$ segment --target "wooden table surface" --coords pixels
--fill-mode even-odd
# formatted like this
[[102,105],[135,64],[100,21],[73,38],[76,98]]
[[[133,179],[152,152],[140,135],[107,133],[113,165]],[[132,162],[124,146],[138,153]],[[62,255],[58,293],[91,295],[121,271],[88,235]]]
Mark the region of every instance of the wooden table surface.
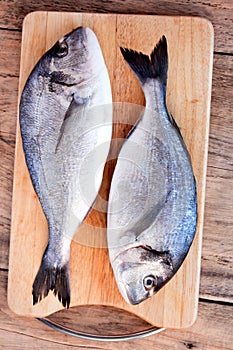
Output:
[[[0,28],[1,44],[0,67],[0,162],[0,289],[0,349],[40,349],[44,347],[51,349],[89,349],[193,349],[214,350],[221,349],[233,349],[233,213],[233,121],[232,110],[233,88],[233,0],[211,0],[207,1],[195,0],[170,0],[157,2],[148,0],[144,1],[127,0],[109,1],[93,0],[87,1],[59,0],[52,2],[39,0],[32,2],[28,0],[1,0],[0,5]],[[13,171],[17,109],[18,87],[20,52],[22,22],[25,15],[34,10],[51,11],[103,12],[172,15],[189,15],[200,16],[208,19],[214,24],[215,36],[213,78],[210,129],[208,166],[201,276],[200,299],[198,317],[196,323],[190,328],[178,330],[167,330],[159,334],[135,341],[129,341],[122,343],[103,343],[78,339],[55,332],[33,319],[14,315],[7,306],[7,281]],[[111,324],[124,322],[124,316],[119,317],[117,313],[112,312]],[[98,310],[94,310],[91,316],[96,318],[100,317],[99,325],[104,325],[104,309],[102,315],[98,317]],[[81,313],[74,313],[74,317],[79,317]],[[137,320],[131,319],[136,324]]]

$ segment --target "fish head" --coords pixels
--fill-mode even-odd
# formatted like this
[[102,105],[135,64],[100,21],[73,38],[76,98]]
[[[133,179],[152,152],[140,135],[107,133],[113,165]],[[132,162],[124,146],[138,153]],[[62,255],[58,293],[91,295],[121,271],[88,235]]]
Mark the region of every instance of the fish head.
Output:
[[169,255],[169,252],[158,252],[147,246],[139,246],[137,247],[129,248],[118,255],[113,262],[113,268],[120,292],[126,301],[131,304],[137,304],[150,297],[154,294],[173,276],[174,272],[172,261]]
[[[63,79],[64,86],[66,82],[68,86],[85,82],[93,77],[93,75],[98,75],[101,69],[104,65],[104,61],[99,43],[97,38],[93,31],[89,28],[83,27],[79,27],[74,30],[56,42],[56,43],[49,51],[47,57],[49,61],[49,74],[54,74],[54,82],[58,79]],[[46,63],[48,67],[48,61]]]

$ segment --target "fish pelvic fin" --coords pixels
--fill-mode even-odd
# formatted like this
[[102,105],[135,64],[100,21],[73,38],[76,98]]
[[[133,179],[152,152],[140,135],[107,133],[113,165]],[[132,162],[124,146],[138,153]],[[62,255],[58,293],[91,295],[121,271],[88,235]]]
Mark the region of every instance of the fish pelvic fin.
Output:
[[38,272],[34,281],[32,290],[33,300],[33,305],[39,302],[48,295],[49,291],[53,291],[54,295],[58,297],[58,299],[62,304],[62,305],[68,309],[70,304],[70,273],[69,262],[63,265],[56,266],[52,265],[47,256],[45,252]]
[[143,86],[147,79],[159,79],[163,86],[165,90],[166,88],[167,76],[168,64],[167,41],[165,36],[162,37],[153,50],[149,56],[142,53],[143,52],[139,52],[129,49],[120,47],[121,52],[124,58],[130,67],[134,72]]

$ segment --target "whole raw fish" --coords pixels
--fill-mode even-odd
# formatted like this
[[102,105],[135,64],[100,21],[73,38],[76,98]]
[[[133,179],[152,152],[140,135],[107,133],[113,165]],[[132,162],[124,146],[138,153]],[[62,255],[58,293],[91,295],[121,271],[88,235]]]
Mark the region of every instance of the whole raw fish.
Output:
[[117,162],[111,185],[108,209],[108,244],[111,263],[120,292],[126,301],[132,304],[137,304],[150,297],[169,281],[180,267],[188,252],[195,234],[197,215],[196,185],[189,155],[179,130],[173,118],[169,116],[165,103],[168,64],[167,43],[166,38],[163,36],[149,57],[139,52],[126,49],[121,49],[124,58],[138,78],[144,93],[146,101],[146,107],[143,115],[129,134],[121,149]]
[[39,199],[48,222],[49,238],[48,245],[44,253],[41,264],[33,285],[33,305],[47,295],[51,289],[65,307],[69,307],[70,301],[70,278],[69,274],[70,244],[73,236],[88,213],[96,197],[101,184],[104,166],[108,153],[111,139],[112,101],[109,77],[99,43],[93,31],[88,28],[80,27],[66,35],[44,54],[35,67],[29,77],[23,91],[20,104],[20,125],[26,161],[34,187]]

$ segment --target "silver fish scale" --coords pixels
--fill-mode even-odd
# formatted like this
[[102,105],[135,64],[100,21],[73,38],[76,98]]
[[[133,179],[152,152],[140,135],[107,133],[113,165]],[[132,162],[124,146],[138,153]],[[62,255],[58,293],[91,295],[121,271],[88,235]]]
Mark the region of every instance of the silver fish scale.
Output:
[[[191,229],[190,232],[190,236],[193,237],[193,226],[195,226],[196,221],[196,217],[193,212],[193,208],[195,207],[195,187],[194,180],[190,165],[189,158],[187,152],[183,150],[183,143],[179,138],[175,130],[168,124],[168,129],[164,128],[163,133],[166,139],[170,140],[167,146],[160,147],[160,162],[164,167],[163,173],[165,177],[166,197],[160,212],[157,215],[152,225],[140,236],[139,241],[144,242],[147,238],[150,246],[158,251],[170,251],[172,256],[179,255],[178,251],[179,247],[184,247],[184,243],[182,240],[190,242],[188,238],[188,231],[183,227],[187,222]],[[186,234],[179,234],[182,230],[186,232]],[[157,182],[153,185],[157,186]],[[189,197],[191,193],[193,196]],[[195,219],[190,221],[191,218]]]
[[[188,154],[183,147],[183,142],[176,131],[171,125],[169,120],[161,122],[159,118],[156,123],[152,123],[149,130],[147,117],[154,113],[150,111],[141,121],[122,148],[113,177],[109,203],[109,212],[108,241],[111,248],[110,254],[115,257],[121,249],[122,244],[126,247],[141,245],[148,245],[158,251],[170,251],[173,257],[179,254],[179,246],[183,247],[184,243],[179,233],[189,215],[189,206],[193,207],[190,214],[195,218],[189,222],[190,228],[196,219],[192,212],[195,198],[192,198],[190,203],[186,201],[189,194],[195,192],[193,187],[194,181]],[[190,239],[183,234],[185,241]],[[189,236],[193,236],[192,229]],[[156,115],[151,116],[156,120]],[[119,197],[117,201],[113,198]],[[168,144],[165,140],[170,140]],[[183,190],[179,191],[182,186]]]

